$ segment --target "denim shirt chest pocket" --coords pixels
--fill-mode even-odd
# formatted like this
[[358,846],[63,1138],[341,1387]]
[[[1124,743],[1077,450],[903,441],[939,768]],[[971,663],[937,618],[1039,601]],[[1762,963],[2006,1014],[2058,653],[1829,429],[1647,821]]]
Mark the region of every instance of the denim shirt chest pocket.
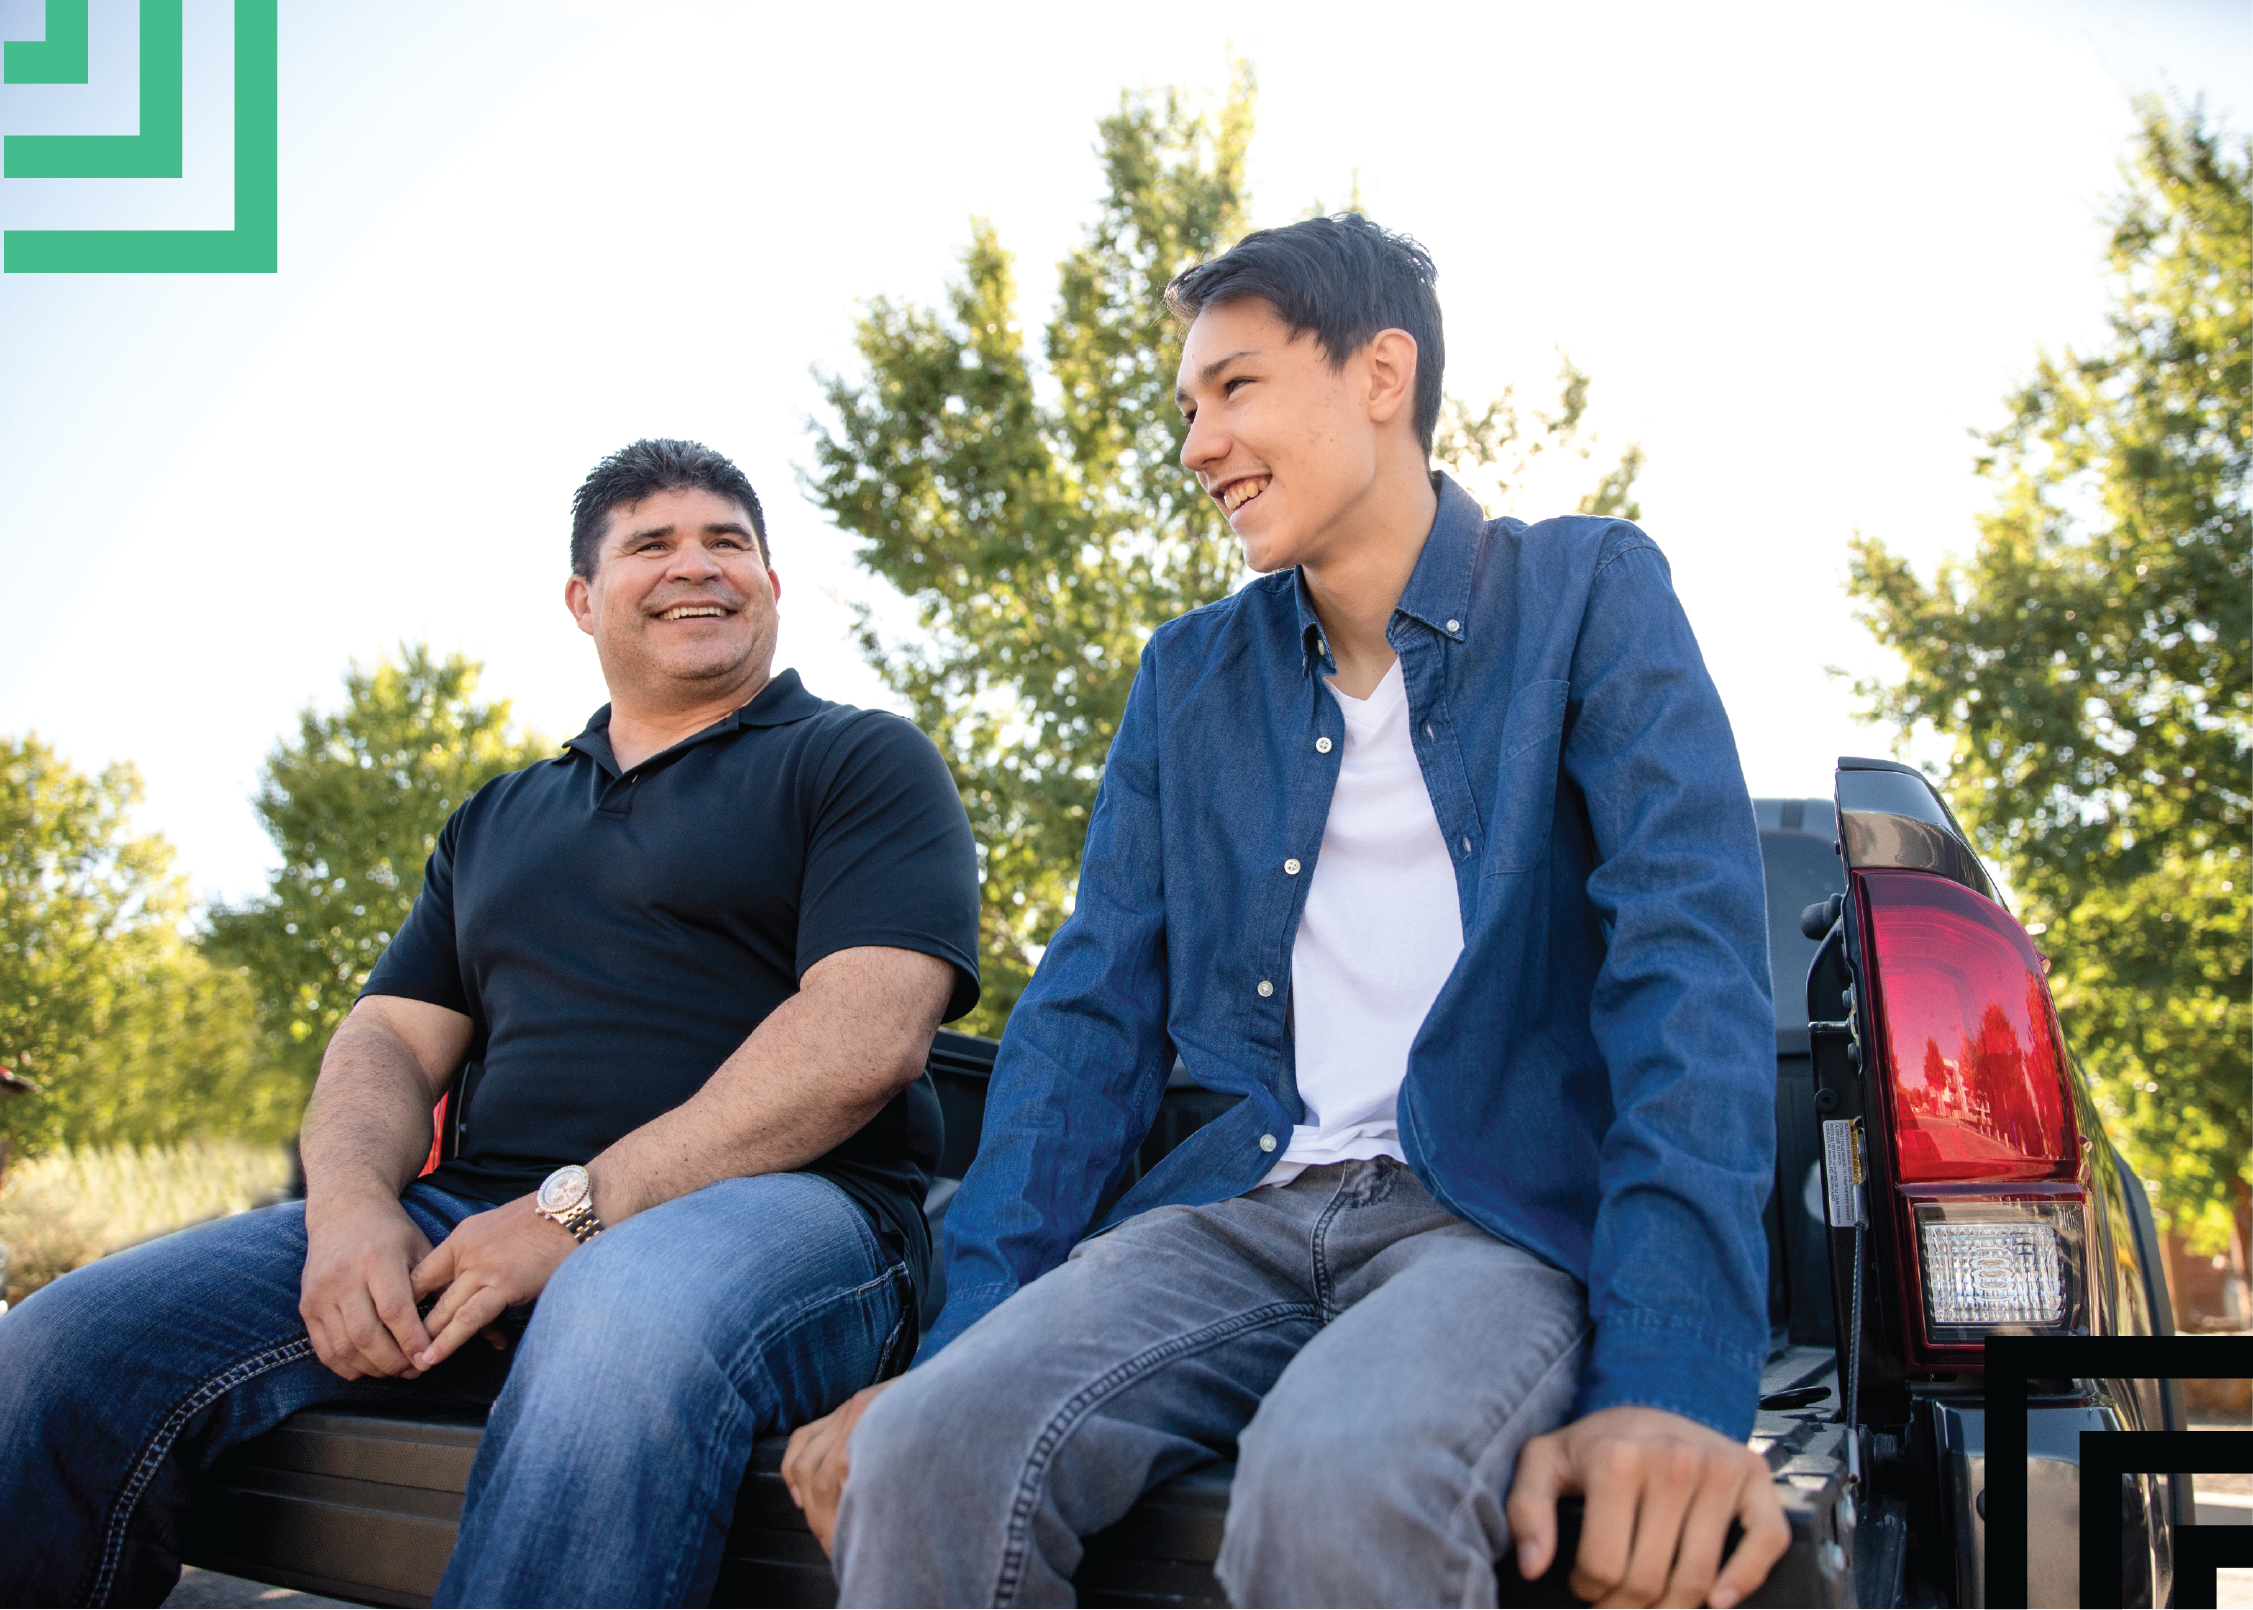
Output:
[[1550,850],[1551,828],[1570,686],[1564,679],[1543,679],[1523,685],[1512,697],[1505,716],[1490,817],[1494,824],[1482,870],[1484,878],[1523,872],[1544,863]]

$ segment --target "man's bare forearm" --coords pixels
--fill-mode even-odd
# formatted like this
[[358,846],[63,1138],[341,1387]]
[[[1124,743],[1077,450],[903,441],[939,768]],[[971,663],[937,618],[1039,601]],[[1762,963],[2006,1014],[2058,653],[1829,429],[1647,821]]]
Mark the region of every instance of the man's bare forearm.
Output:
[[820,1157],[854,1134],[918,1076],[953,986],[953,966],[918,952],[870,947],[836,953],[808,971],[799,992],[770,1014],[692,1099],[624,1136],[589,1164],[596,1210],[609,1223],[723,1179],[794,1169]]
[[[401,1024],[363,1001],[339,1027],[328,1046],[301,1131],[300,1148],[306,1174],[309,1211],[331,1202],[381,1196],[394,1199],[415,1177],[430,1152],[432,1108],[469,1036],[463,1031],[457,1050],[452,1025],[441,1019]],[[422,1008],[425,1017],[441,1009]],[[446,1012],[464,1027],[468,1021]]]

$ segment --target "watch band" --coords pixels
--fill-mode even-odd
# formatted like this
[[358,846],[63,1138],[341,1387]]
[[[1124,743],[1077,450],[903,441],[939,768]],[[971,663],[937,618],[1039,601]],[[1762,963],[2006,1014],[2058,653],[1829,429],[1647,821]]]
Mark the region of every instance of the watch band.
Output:
[[595,1213],[590,1195],[583,1197],[572,1207],[557,1217],[556,1221],[569,1231],[580,1245],[584,1245],[607,1228]]

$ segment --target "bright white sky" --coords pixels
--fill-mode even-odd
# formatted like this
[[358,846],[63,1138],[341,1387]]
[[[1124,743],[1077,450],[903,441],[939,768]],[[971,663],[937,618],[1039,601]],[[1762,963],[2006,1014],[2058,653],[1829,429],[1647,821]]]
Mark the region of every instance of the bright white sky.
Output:
[[[1375,218],[1421,237],[1439,262],[1455,392],[1540,398],[1562,346],[1592,372],[1606,439],[1645,443],[1644,521],[1669,554],[1759,793],[1827,793],[1834,755],[1885,750],[1823,665],[1883,666],[1842,602],[1845,541],[1859,527],[1927,562],[1969,542],[1987,491],[1971,474],[1972,440],[2040,345],[2090,340],[2102,330],[2101,215],[2141,88],[2199,97],[2237,128],[2253,103],[2253,13],[2238,0],[2043,0],[1863,5],[1500,4],[850,7],[404,0],[340,7],[292,2],[281,15],[281,273],[271,276],[0,277],[0,728],[37,731],[83,768],[130,758],[150,784],[143,825],[168,834],[204,897],[252,894],[273,858],[249,805],[262,756],[308,702],[335,703],[344,664],[417,637],[485,660],[486,689],[559,738],[604,699],[591,649],[562,611],[568,496],[601,454],[640,434],[694,435],[736,456],[766,498],[785,591],[782,657],[827,697],[885,702],[846,640],[843,600],[876,596],[843,538],[796,493],[818,367],[846,367],[860,298],[935,299],[977,213],[992,217],[1017,255],[1032,328],[1099,193],[1092,128],[1125,86],[1222,86],[1231,46],[1255,62],[1262,83],[1252,177],[1256,221],[1280,223],[1359,188]],[[187,176],[177,181],[0,180],[0,226],[224,226],[231,216],[230,3],[187,0]],[[95,0],[89,86],[0,86],[0,132],[131,132],[135,0]],[[40,0],[0,0],[0,38],[41,35]]]

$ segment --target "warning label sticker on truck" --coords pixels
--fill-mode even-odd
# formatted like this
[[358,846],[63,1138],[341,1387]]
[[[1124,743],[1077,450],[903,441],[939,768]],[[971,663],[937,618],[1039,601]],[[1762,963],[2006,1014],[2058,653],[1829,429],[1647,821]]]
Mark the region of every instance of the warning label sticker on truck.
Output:
[[1854,1119],[1835,1119],[1822,1122],[1828,1224],[1834,1228],[1852,1228],[1863,1222],[1864,1174],[1860,1127]]

